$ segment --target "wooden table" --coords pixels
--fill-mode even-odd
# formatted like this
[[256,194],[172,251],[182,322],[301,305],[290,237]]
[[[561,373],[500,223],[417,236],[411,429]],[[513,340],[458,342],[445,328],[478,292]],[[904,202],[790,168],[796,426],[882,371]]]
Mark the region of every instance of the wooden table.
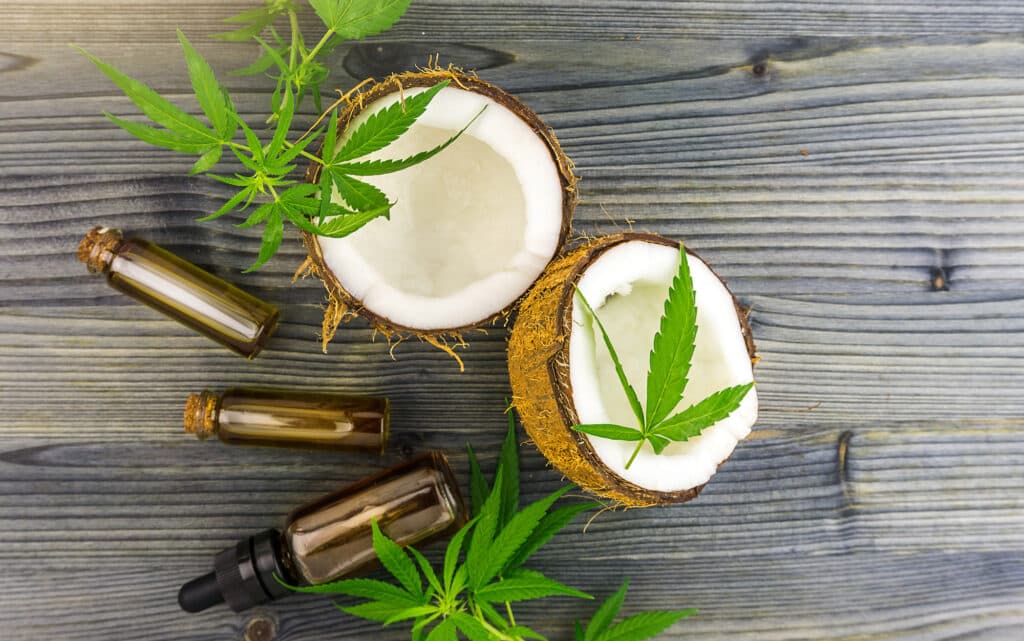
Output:
[[[556,129],[583,179],[575,230],[600,234],[631,226],[683,239],[711,262],[753,312],[762,412],[758,427],[696,502],[672,508],[602,513],[584,533],[582,518],[537,555],[536,568],[604,597],[627,575],[633,578],[626,607],[697,607],[702,611],[661,638],[714,640],[1021,639],[1024,616],[1024,169],[1024,5],[1011,0],[851,2],[539,2],[423,0],[389,34],[336,52],[331,61],[337,86],[424,62],[434,52],[521,96]],[[179,611],[174,598],[180,583],[209,569],[212,555],[242,535],[277,525],[291,507],[428,447],[447,450],[465,483],[464,443],[471,440],[490,468],[503,432],[503,397],[508,394],[503,327],[472,337],[463,375],[445,355],[424,344],[402,343],[394,354],[359,321],[339,333],[327,356],[317,346],[323,292],[317,282],[289,282],[304,253],[293,233],[265,270],[241,277],[256,252],[258,234],[222,222],[194,224],[226,198],[222,185],[184,176],[191,160],[135,141],[99,115],[135,113],[126,99],[66,43],[76,41],[194,109],[174,29],[180,25],[221,73],[248,63],[256,48],[210,40],[219,19],[253,5],[245,1],[16,0],[0,6],[0,305],[0,637],[6,640],[229,640],[272,630],[278,639],[402,639],[406,633],[340,615],[322,598],[295,598],[246,615],[220,608],[194,617]],[[102,222],[158,242],[283,307],[285,321],[264,356],[248,363],[111,290],[74,259],[75,246],[85,230]],[[383,460],[220,446],[181,434],[181,410],[188,392],[239,384],[389,395],[394,403],[394,444]],[[520,617],[555,639],[569,639],[572,618],[590,616],[594,606],[567,598],[522,607]],[[523,447],[523,491],[533,499],[558,487],[560,479],[530,445]],[[245,116],[266,112],[266,79],[224,76]]]

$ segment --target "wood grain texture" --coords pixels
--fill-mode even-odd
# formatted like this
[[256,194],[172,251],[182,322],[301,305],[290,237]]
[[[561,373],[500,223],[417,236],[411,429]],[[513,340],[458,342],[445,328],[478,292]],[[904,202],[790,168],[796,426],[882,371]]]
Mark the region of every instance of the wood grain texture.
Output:
[[[644,0],[633,2],[622,0],[531,2],[512,3],[501,0],[483,0],[470,4],[454,0],[417,2],[389,34],[404,39],[419,37],[441,40],[489,40],[498,32],[520,39],[549,39],[563,41],[618,38],[718,38],[732,36],[767,38],[793,35],[878,37],[912,35],[943,36],[951,34],[1019,34],[1024,8],[1012,0],[951,1],[905,0],[858,2],[847,0],[823,0],[819,2],[782,1],[769,4],[752,0],[729,2]],[[171,4],[143,3],[121,0],[17,0],[6,9],[9,28],[16,39],[62,40],[81,38],[87,29],[95,39],[137,45],[159,40],[174,41],[161,27],[166,24],[178,25],[200,36],[224,31],[218,20],[253,6],[244,0],[227,0],[213,4],[195,0],[185,0]],[[315,28],[315,18],[307,15],[302,24]]]
[[[626,607],[699,607],[702,614],[673,628],[663,639],[910,641],[1014,641],[1024,620],[1024,242],[1024,5],[1011,1],[943,2],[459,2],[416,2],[394,31],[335,52],[330,62],[337,87],[422,63],[434,52],[517,94],[554,126],[583,179],[575,230],[592,235],[635,226],[685,240],[715,267],[747,306],[759,348],[759,426],[695,502],[673,508],[601,513],[585,530],[583,518],[537,554],[536,568],[603,597],[627,574],[633,579]],[[427,448],[445,448],[465,481],[464,441],[471,440],[490,467],[503,434],[502,400],[508,393],[502,326],[472,337],[463,375],[437,350],[411,341],[390,350],[358,322],[340,332],[325,356],[317,347],[322,287],[311,281],[289,282],[303,255],[296,235],[287,236],[280,255],[255,275],[239,276],[254,256],[259,233],[192,219],[221,203],[228,191],[209,181],[184,177],[192,160],[138,143],[98,115],[104,110],[132,117],[133,106],[65,42],[79,43],[196,111],[173,30],[181,26],[220,73],[249,63],[255,48],[209,40],[218,20],[252,3],[25,0],[3,4],[4,36],[0,44],[0,560],[0,638],[20,641],[119,639],[221,641],[241,638],[251,615],[218,610],[188,617],[173,602],[180,583],[209,568],[213,554],[246,533],[277,525],[293,506]],[[84,230],[102,221],[148,238],[282,306],[283,323],[262,357],[248,363],[110,290],[75,260],[73,251]],[[184,398],[192,391],[244,384],[389,395],[393,403],[393,443],[383,459],[227,447],[190,440],[180,427]],[[402,639],[405,633],[341,616],[321,598],[294,598],[261,611],[277,623],[277,639]],[[571,620],[590,616],[592,604],[556,599],[521,608],[521,617],[556,639],[570,638]],[[243,114],[256,120],[270,97],[265,79],[224,76]],[[523,493],[534,499],[561,483],[533,448],[523,447]]]

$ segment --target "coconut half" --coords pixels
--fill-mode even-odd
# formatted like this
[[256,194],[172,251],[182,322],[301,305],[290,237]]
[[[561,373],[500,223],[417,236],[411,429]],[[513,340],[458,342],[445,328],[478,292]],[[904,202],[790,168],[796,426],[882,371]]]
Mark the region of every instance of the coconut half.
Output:
[[[455,70],[435,68],[391,77],[360,92],[340,116],[339,127],[348,134],[376,112],[446,79],[451,80],[409,131],[385,149],[358,160],[401,158],[432,148],[448,139],[484,110],[459,139],[430,160],[393,174],[359,178],[380,188],[395,203],[389,219],[377,219],[344,239],[305,235],[313,272],[323,280],[328,292],[328,309],[324,325],[324,348],[341,320],[360,315],[388,337],[414,335],[444,348],[452,337],[498,318],[519,299],[541,273],[565,241],[576,200],[575,176],[551,129],[517,98],[475,77]],[[313,166],[307,178],[318,180],[319,165]],[[334,200],[343,202],[335,191]]]
[[[509,340],[509,368],[515,403],[528,434],[551,463],[582,488],[632,507],[681,502],[694,498],[753,425],[757,415],[756,389],[751,389],[735,412],[687,441],[672,443],[658,456],[647,443],[628,470],[625,466],[636,444],[578,433],[570,428],[580,423],[614,423],[636,427],[636,420],[621,387],[609,354],[593,321],[574,301],[575,284],[606,327],[626,374],[644,404],[650,351],[680,258],[679,244],[658,235],[630,233],[595,239],[552,263],[524,300]],[[686,390],[673,414],[720,390],[752,381],[755,349],[745,315],[723,281],[693,252],[687,254],[698,310],[696,343]]]

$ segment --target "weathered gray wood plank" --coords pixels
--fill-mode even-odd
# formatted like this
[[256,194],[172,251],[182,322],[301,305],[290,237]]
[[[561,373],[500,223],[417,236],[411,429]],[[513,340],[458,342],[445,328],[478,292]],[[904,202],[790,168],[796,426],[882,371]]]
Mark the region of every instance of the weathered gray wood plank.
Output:
[[[1011,0],[929,2],[925,0],[862,3],[850,0],[827,0],[815,3],[784,1],[768,5],[752,0],[723,3],[710,2],[656,1],[629,2],[604,0],[584,2],[517,3],[489,0],[469,4],[453,0],[437,0],[416,3],[389,34],[408,39],[458,40],[489,39],[499,33],[521,39],[551,39],[561,41],[600,39],[671,38],[717,38],[737,35],[762,38],[804,36],[879,36],[973,34],[994,33],[1019,34],[1024,8]],[[173,42],[173,32],[169,37],[166,24],[207,36],[225,29],[218,20],[253,6],[244,0],[232,0],[213,4],[190,0],[169,4],[141,4],[125,0],[39,0],[15,4],[7,9],[8,27],[18,41],[38,39],[60,42],[85,38],[84,31],[93,40],[138,45],[156,41]],[[303,24],[313,28],[315,17],[304,15]]]
[[[318,354],[319,307],[298,299],[320,299],[317,288],[288,292],[286,323],[262,358],[246,364],[155,314],[109,294],[101,281],[79,277],[77,300],[94,295],[111,306],[83,313],[55,307],[48,313],[15,310],[0,316],[0,383],[4,389],[7,422],[23,423],[33,434],[74,436],[84,424],[96,435],[124,429],[123,405],[108,406],[100,401],[88,416],[76,416],[74,423],[32,425],[39,412],[40,384],[53,383],[47,394],[52,404],[71,403],[88,393],[130,404],[133,394],[150,400],[132,409],[132,419],[163,433],[176,433],[180,403],[189,392],[204,386],[219,387],[234,384],[280,384],[407,395],[408,407],[445,408],[451,393],[460,401],[473,394],[491,394],[495,406],[473,410],[474,420],[499,406],[504,384],[504,330],[473,336],[464,355],[469,374],[460,377],[450,359],[423,344],[407,343],[398,346],[392,363],[385,342],[371,343],[371,332],[357,327],[344,331],[326,356]],[[817,425],[873,421],[902,422],[1019,418],[1022,413],[1020,360],[1024,355],[1020,331],[1021,301],[947,296],[936,306],[906,304],[905,300],[859,304],[844,296],[840,302],[754,298],[752,317],[762,356],[758,374],[764,408],[760,424],[769,429],[790,428],[794,419],[809,418]],[[798,411],[814,406],[805,418]]]
[[[727,562],[660,564],[646,571],[643,579],[634,576],[625,611],[633,614],[643,602],[657,601],[666,590],[672,590],[676,604],[700,608],[700,615],[676,625],[666,637],[817,641],[973,639],[1006,641],[1017,637],[1024,571],[1019,555],[1000,553],[938,553],[918,555],[867,553],[852,555],[798,555],[765,559],[737,554]],[[38,583],[39,565],[12,564],[6,574],[12,582],[33,586],[10,595],[14,640],[45,638],[163,638],[171,628],[175,639],[187,640],[239,638],[249,615],[224,615],[220,617],[185,617],[169,611],[163,603],[174,594],[153,592],[151,586],[172,583],[193,564],[168,562],[151,565],[147,573],[104,567],[42,565],[55,580]],[[387,629],[338,614],[325,599],[313,597],[276,606],[279,639],[341,638],[408,639],[395,625]],[[594,605],[577,600],[551,599],[548,604],[518,607],[519,616],[554,638],[569,638],[573,618],[589,616]],[[612,586],[637,562],[632,560],[604,569],[571,560],[546,558],[545,572],[564,581]],[[55,605],[80,614],[74,619],[50,616]],[[123,616],[124,601],[133,603],[135,616]],[[612,591],[607,587],[593,591],[602,598]],[[98,592],[97,585],[110,586]]]
[[[834,432],[796,440],[783,437],[759,438],[745,445],[696,503],[685,507],[600,514],[584,533],[580,521],[541,552],[536,562],[552,575],[581,585],[608,586],[626,572],[634,576],[632,596],[639,602],[671,598],[671,603],[700,607],[704,616],[678,628],[686,636],[750,639],[933,639],[966,632],[974,638],[1002,639],[1016,620],[1024,590],[1022,478],[1012,473],[1024,460],[1024,441],[1007,442],[1005,430],[963,427],[945,431],[869,431],[851,436],[844,467],[840,469]],[[128,443],[118,448],[84,442],[36,449],[17,442],[0,454],[0,509],[11,516],[0,526],[0,548],[14,589],[6,596],[16,631],[24,621],[41,638],[69,633],[88,639],[105,631],[121,638],[159,638],[165,626],[173,626],[179,638],[210,638],[210,627],[244,621],[246,616],[184,617],[174,610],[172,587],[207,565],[210,555],[238,533],[274,525],[292,505],[366,472],[373,464],[320,455],[219,448],[211,444]],[[327,633],[369,634],[372,627],[337,615],[319,603],[300,600],[274,607],[284,639]],[[523,610],[523,615],[565,635],[566,622],[590,609],[579,602],[563,601]],[[550,489],[554,476],[532,452],[524,460],[524,490],[531,499]],[[47,609],[89,612],[84,621],[39,623],[41,592]],[[452,434],[430,430],[425,447],[451,442]],[[142,617],[121,618],[126,598]],[[30,496],[10,491],[28,480],[35,490]],[[500,416],[488,431],[500,435]]]
[[[686,507],[603,513],[592,521],[582,539],[577,538],[586,523],[582,519],[545,549],[548,556],[587,559],[600,566],[635,560],[645,567],[666,559],[682,562],[717,559],[726,564],[740,549],[747,557],[856,552],[1024,551],[1024,477],[1016,473],[1024,463],[1024,440],[1002,425],[960,425],[942,430],[927,426],[882,426],[869,430],[764,430],[739,449],[698,501]],[[0,526],[0,556],[16,558],[29,551],[80,562],[96,556],[116,555],[111,564],[134,564],[149,558],[195,556],[202,560],[243,532],[269,527],[282,520],[290,508],[367,474],[401,457],[402,450],[448,449],[461,472],[467,467],[458,446],[468,438],[489,451],[500,431],[501,415],[472,421],[484,438],[474,434],[465,415],[454,425],[432,425],[430,410],[397,408],[396,424],[408,424],[415,415],[430,427],[419,434],[401,433],[386,460],[229,448],[194,442],[188,436],[156,433],[143,439],[121,434],[121,442],[69,438],[57,445],[42,439],[12,439],[0,454],[0,508],[12,516]],[[539,499],[558,479],[535,452],[524,454],[524,496]],[[159,547],[164,536],[181,543],[198,533],[203,535],[184,551],[179,546]],[[622,546],[624,534],[642,539],[643,546]]]
[[[971,149],[960,149],[959,158],[978,160],[1007,151],[1001,158],[1012,159],[1014,139],[999,139],[998,134],[1019,134],[1021,77],[1013,63],[1024,51],[1020,42],[997,39],[939,44],[928,40],[843,40],[839,45],[810,42],[779,42],[776,50],[752,55],[750,40],[727,40],[705,45],[688,41],[661,43],[596,43],[588,46],[595,54],[564,76],[549,71],[573,51],[569,46],[491,40],[485,48],[381,43],[337,51],[335,81],[344,87],[353,83],[347,68],[361,77],[424,63],[430,53],[441,53],[443,59],[482,69],[486,77],[522,95],[558,128],[564,141],[581,143],[580,153],[616,151],[614,167],[632,166],[655,150],[686,151],[705,167],[717,160],[736,164],[786,163],[805,166],[826,161],[926,160],[942,152],[944,162],[957,158],[949,146],[970,135]],[[97,141],[96,131],[117,132],[116,140],[129,141],[111,124],[95,119],[95,108],[130,113],[133,108],[83,58],[61,46],[15,45],[10,53],[44,53],[38,63],[7,70],[4,79],[14,100],[7,106],[26,143],[56,127],[67,131],[60,141],[72,150],[85,151],[81,143]],[[256,53],[251,46],[213,43],[203,49],[225,70],[245,64]],[[241,96],[241,108],[263,109],[267,90],[258,77],[226,79],[232,90],[259,88],[259,92]],[[184,95],[188,86],[183,65],[169,64],[151,82],[164,91]],[[106,45],[93,50],[141,76],[146,63],[129,52]],[[76,100],[55,101],[17,79],[63,80],[62,94]],[[663,167],[687,167],[688,156],[648,159]],[[367,46],[383,51],[381,63],[362,63]],[[177,46],[153,47],[167,60],[176,60]],[[39,154],[58,142],[48,137]],[[606,163],[589,163],[588,168],[606,168]],[[137,150],[175,158],[144,147]]]

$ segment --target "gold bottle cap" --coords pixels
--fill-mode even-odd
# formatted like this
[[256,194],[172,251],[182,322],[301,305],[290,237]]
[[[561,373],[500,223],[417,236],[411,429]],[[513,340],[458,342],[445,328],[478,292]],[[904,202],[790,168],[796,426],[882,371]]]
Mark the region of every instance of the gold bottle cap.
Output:
[[122,239],[122,234],[119,229],[97,226],[90,230],[81,241],[77,253],[78,259],[87,265],[88,270],[92,273],[98,273],[103,271],[113,258],[113,252],[117,245]]
[[215,417],[218,401],[218,396],[209,390],[204,390],[203,392],[190,394],[186,402],[184,413],[184,432],[193,433],[200,439],[205,439],[216,431],[216,422]]

